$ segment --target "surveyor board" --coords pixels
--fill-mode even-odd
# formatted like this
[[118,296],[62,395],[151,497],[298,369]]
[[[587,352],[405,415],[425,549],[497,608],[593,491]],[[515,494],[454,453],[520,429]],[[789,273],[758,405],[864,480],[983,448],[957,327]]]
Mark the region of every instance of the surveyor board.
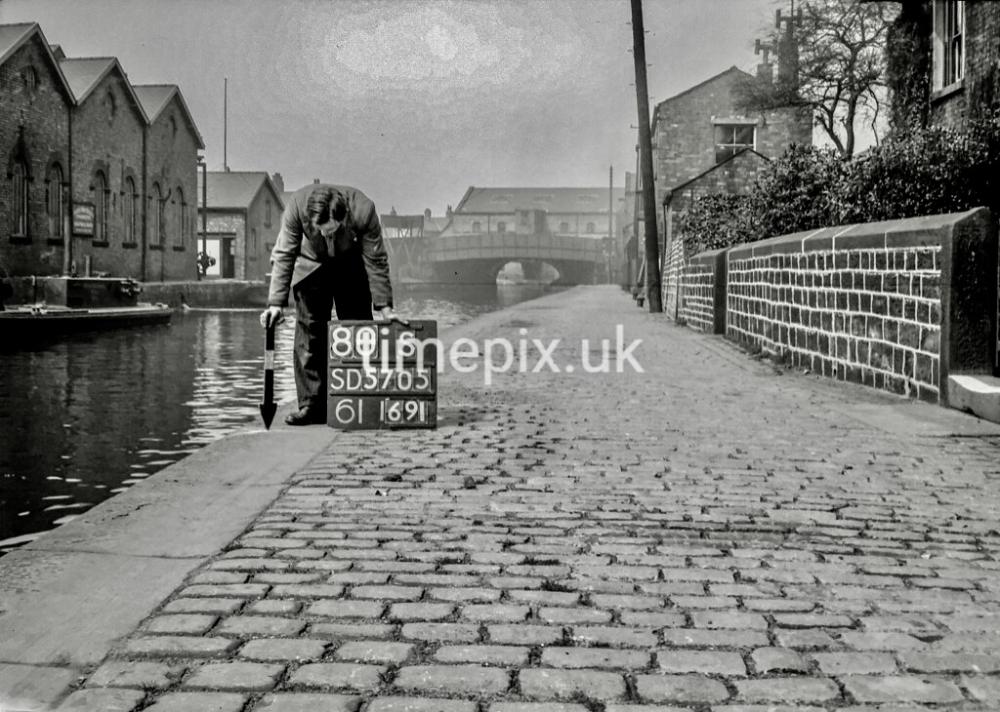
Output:
[[328,391],[327,422],[330,427],[341,429],[435,428],[437,411],[437,322],[432,320],[414,320],[405,325],[394,321],[330,321],[328,327]]

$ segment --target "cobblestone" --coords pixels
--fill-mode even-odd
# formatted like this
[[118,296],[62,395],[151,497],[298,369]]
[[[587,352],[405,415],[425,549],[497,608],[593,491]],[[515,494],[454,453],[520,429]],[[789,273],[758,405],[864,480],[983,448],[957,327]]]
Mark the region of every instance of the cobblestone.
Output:
[[91,710],[100,710],[100,712],[131,712],[145,698],[145,693],[140,690],[87,689],[74,692],[57,708],[56,712],[83,712]]
[[273,688],[284,671],[284,665],[246,662],[220,662],[207,664],[199,668],[182,682],[184,688],[203,688],[228,691],[265,691]]
[[401,668],[394,682],[395,687],[426,694],[491,695],[503,692],[508,688],[510,680],[507,674],[499,669],[469,665],[427,665]]
[[346,695],[307,693],[275,693],[265,695],[257,705],[253,708],[254,712],[357,712],[361,703],[361,697]]
[[386,671],[385,667],[381,666],[341,663],[313,663],[304,665],[291,674],[289,678],[289,684],[295,686],[328,688],[348,688],[361,691],[377,689],[381,682],[381,677]]
[[639,311],[617,290],[585,289],[558,294],[474,321],[455,331],[469,337],[517,336],[512,315],[563,341],[563,353],[579,355],[578,339],[604,337],[617,319],[644,344],[637,350],[646,373],[572,374],[498,374],[490,389],[474,374],[442,373],[438,430],[339,434],[238,539],[201,567],[85,679],[75,698],[111,711],[142,691],[142,712],[212,712],[594,712],[920,712],[938,709],[991,712],[1000,696],[1000,559],[996,502],[1000,500],[999,435],[956,437],[963,416],[841,383],[776,371],[717,339],[694,334]]
[[608,672],[593,670],[566,670],[539,668],[537,669],[523,669],[519,674],[519,680],[522,693],[532,698],[543,700],[554,699],[571,699],[581,697],[596,700],[615,700],[623,698],[626,693],[626,684],[622,675]]
[[724,701],[730,696],[726,687],[718,681],[701,675],[637,675],[636,686],[639,697],[644,701],[651,702],[700,703],[712,703]]
[[840,694],[837,686],[832,680],[817,678],[772,678],[764,680],[737,681],[736,685],[739,696],[749,701],[762,702],[823,702],[837,698]]

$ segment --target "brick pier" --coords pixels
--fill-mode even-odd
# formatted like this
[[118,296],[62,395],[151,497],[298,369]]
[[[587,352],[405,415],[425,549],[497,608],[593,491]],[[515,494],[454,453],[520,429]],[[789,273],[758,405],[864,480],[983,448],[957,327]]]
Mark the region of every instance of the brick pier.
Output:
[[[244,532],[198,570],[100,664],[87,672],[61,709],[227,712],[784,712],[1000,709],[1000,430],[943,408],[794,372],[781,374],[715,337],[700,335],[639,311],[617,288],[575,289],[476,320],[452,336],[564,339],[554,353],[559,364],[576,363],[575,373],[503,374],[484,387],[481,372],[441,375],[441,428],[430,433],[347,433],[288,481],[286,489]],[[581,338],[614,340],[616,322],[644,343],[634,352],[647,373],[581,374]]]

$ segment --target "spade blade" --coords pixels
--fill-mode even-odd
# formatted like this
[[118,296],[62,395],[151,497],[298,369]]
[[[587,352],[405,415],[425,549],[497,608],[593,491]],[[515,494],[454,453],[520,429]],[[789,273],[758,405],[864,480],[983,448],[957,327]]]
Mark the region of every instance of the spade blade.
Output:
[[277,408],[277,404],[273,403],[260,403],[259,406],[260,412],[266,429],[269,429],[273,421]]

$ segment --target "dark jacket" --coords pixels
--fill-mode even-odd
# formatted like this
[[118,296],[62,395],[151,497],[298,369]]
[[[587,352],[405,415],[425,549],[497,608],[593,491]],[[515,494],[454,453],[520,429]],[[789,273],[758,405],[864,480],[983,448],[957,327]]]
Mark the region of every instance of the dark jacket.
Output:
[[[281,229],[271,253],[272,268],[268,301],[269,306],[286,306],[291,289],[319,267],[323,262],[351,249],[360,247],[371,293],[373,305],[376,309],[393,305],[388,256],[383,242],[379,217],[372,201],[360,191],[352,187],[313,183],[297,190],[290,198],[283,212]],[[326,239],[311,229],[307,212],[307,200],[314,189],[328,187],[343,194],[347,203],[347,217],[333,237],[334,247],[332,257]]]

